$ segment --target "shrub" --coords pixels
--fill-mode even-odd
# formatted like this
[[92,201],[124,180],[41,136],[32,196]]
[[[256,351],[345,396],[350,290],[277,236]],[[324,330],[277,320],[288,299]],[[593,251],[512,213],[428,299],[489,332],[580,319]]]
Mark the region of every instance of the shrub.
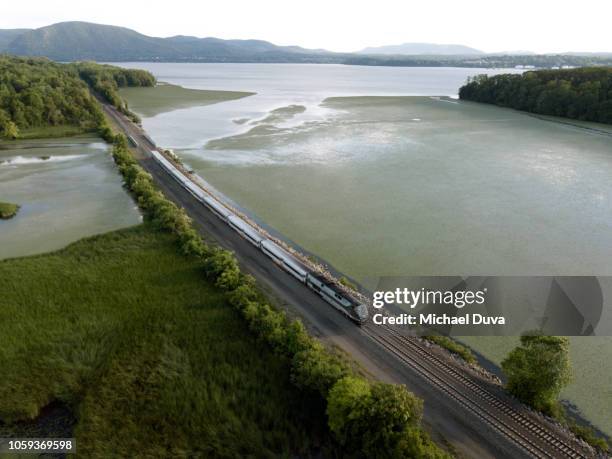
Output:
[[256,287],[247,280],[243,280],[242,284],[227,294],[230,304],[238,309],[242,311],[249,303],[255,301],[259,295],[255,288]]
[[388,384],[379,382],[371,384],[361,378],[345,377],[336,382],[329,393],[327,411],[330,428],[343,447],[349,452],[359,453],[367,457],[443,457],[444,453],[439,450],[420,429],[423,406],[422,401],[407,391],[404,386]]
[[116,137],[112,130],[104,120],[102,120],[99,125],[98,128],[98,133],[102,139],[106,141],[107,142],[112,143],[115,141],[115,137]]
[[308,348],[295,354],[292,363],[291,378],[295,385],[304,390],[312,392],[317,392],[324,398],[326,398],[330,390],[335,383],[342,378],[351,374],[352,372],[347,363],[329,352],[319,343],[315,341]]
[[192,227],[188,227],[188,228],[179,234],[179,241],[182,253],[186,255],[193,255],[201,258],[206,256],[208,252],[208,248],[199,235]]
[[239,266],[235,257],[231,252],[223,250],[216,250],[213,254],[206,259],[204,265],[206,273],[209,277],[216,278],[216,285],[226,291],[231,291],[235,289],[240,285],[241,279],[241,275]]
[[306,351],[314,346],[315,341],[308,334],[302,322],[298,320],[292,320],[287,326],[285,347],[285,351],[288,356],[294,356],[299,353]]
[[358,425],[361,421],[363,417],[362,411],[366,408],[371,392],[370,384],[365,380],[361,378],[351,377],[346,377],[337,381],[329,392],[327,409],[328,421],[329,427],[343,446],[349,446],[355,443],[355,441],[361,433],[362,428]]
[[501,363],[502,368],[508,379],[507,384],[507,390],[518,398],[536,409],[555,416],[559,416],[558,398],[561,391],[571,380],[571,368],[569,358],[569,341],[566,337],[544,336],[536,334],[521,335],[521,344],[511,352]]

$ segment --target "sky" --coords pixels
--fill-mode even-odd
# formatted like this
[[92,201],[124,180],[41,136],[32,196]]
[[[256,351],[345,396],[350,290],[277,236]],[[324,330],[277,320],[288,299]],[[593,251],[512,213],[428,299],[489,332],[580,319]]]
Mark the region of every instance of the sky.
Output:
[[415,42],[467,45],[487,52],[528,50],[540,53],[576,51],[597,52],[612,52],[612,0],[582,0],[578,2],[566,0],[349,0],[193,0],[151,1],[133,0],[105,0],[99,3],[80,0],[20,0],[3,2],[0,15],[0,28],[35,28],[63,21],[76,20],[123,26],[151,36],[193,35],[201,37],[212,36],[221,38],[262,39],[281,45],[296,45],[342,52],[356,51],[365,47]]

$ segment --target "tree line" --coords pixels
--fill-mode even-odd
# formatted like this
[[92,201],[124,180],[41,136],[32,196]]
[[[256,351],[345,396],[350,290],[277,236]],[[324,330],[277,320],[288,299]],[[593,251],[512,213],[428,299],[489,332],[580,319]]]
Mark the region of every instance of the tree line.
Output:
[[467,84],[460,88],[459,95],[461,99],[493,104],[539,114],[557,116],[580,120],[612,124],[612,67],[590,67],[587,68],[530,71],[521,75],[507,74],[493,76],[481,75],[468,79]]
[[451,67],[474,68],[514,68],[518,67],[535,68],[550,68],[568,66],[574,67],[605,66],[612,65],[612,56],[587,55],[583,56],[559,54],[560,55],[474,55],[470,56],[450,55],[350,55],[339,63],[351,65],[385,66],[408,67]]
[[118,88],[125,87],[150,87],[156,85],[156,79],[151,73],[143,70],[135,69],[125,69],[113,66],[99,64],[92,62],[79,62],[70,65],[76,68],[79,77],[87,83],[99,96],[136,122],[139,122],[138,116],[131,112],[125,102],[120,96],[118,92]]
[[21,131],[37,127],[71,125],[78,126],[83,132],[99,129],[104,123],[104,117],[98,103],[91,94],[90,88],[107,101],[134,119],[137,118],[129,110],[118,94],[117,89],[124,86],[151,86],[155,84],[155,78],[149,72],[89,63],[59,64],[43,58],[24,58],[8,56],[0,56],[0,138],[17,139]]

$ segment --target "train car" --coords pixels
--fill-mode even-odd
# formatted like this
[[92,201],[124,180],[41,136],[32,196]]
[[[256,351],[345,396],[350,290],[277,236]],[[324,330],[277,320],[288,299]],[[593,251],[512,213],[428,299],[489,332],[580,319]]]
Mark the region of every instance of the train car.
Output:
[[247,240],[257,247],[261,249],[261,242],[265,239],[258,231],[245,221],[236,215],[228,216],[228,221],[229,225],[233,228]]
[[[204,203],[204,199],[206,196],[206,194],[200,187],[190,180],[183,178],[181,181],[189,192],[200,201]],[[180,171],[176,172],[180,173]]]
[[155,147],[156,147],[156,144],[151,137],[145,134],[145,135],[142,136],[149,142],[149,143]]
[[204,204],[220,218],[226,222],[228,222],[228,218],[235,215],[230,210],[215,199],[207,194],[203,200]]
[[323,299],[345,315],[350,319],[360,324],[365,322],[368,315],[366,306],[358,303],[346,297],[347,296],[333,285],[328,283],[323,277],[309,272],[306,281],[306,285],[311,289],[318,293]]
[[127,138],[129,142],[133,147],[138,148],[139,144],[136,141],[131,135],[127,135]]
[[265,238],[260,244],[262,251],[283,268],[290,274],[301,282],[305,284],[308,274],[307,270],[288,253],[275,243]]
[[218,217],[227,222],[229,217],[235,214],[211,196],[207,194],[197,186],[194,182],[189,179],[159,152],[152,150],[151,153],[154,159],[165,169],[171,174],[173,178],[183,185],[186,189],[218,216]]

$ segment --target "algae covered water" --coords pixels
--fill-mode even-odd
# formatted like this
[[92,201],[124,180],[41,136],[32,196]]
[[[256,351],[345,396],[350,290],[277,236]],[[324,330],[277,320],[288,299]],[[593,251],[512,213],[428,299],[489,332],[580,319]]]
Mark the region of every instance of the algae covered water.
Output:
[[[478,69],[372,68],[316,65],[140,64],[125,64],[147,68],[163,81],[196,89],[257,92],[241,99],[159,113],[143,120],[145,128],[160,145],[174,148],[197,172],[235,201],[282,234],[331,263],[336,268],[362,282],[385,275],[612,275],[612,129],[598,125],[596,130],[542,119],[515,111],[455,100],[458,89],[468,76],[484,72]],[[598,428],[612,434],[612,396],[605,376],[612,373],[612,339],[572,339],[572,357],[576,371],[574,383],[564,394]],[[470,338],[468,343],[497,364],[515,343],[507,338]],[[129,96],[136,107],[138,93],[134,90]],[[605,311],[603,320],[610,320],[612,311]]]
[[42,253],[60,248],[81,238],[136,224],[140,221],[140,215],[132,200],[122,187],[122,182],[108,151],[108,146],[97,137],[76,137],[62,139],[7,142],[0,144],[0,199],[21,205],[20,211],[13,219],[0,221],[0,259]]

